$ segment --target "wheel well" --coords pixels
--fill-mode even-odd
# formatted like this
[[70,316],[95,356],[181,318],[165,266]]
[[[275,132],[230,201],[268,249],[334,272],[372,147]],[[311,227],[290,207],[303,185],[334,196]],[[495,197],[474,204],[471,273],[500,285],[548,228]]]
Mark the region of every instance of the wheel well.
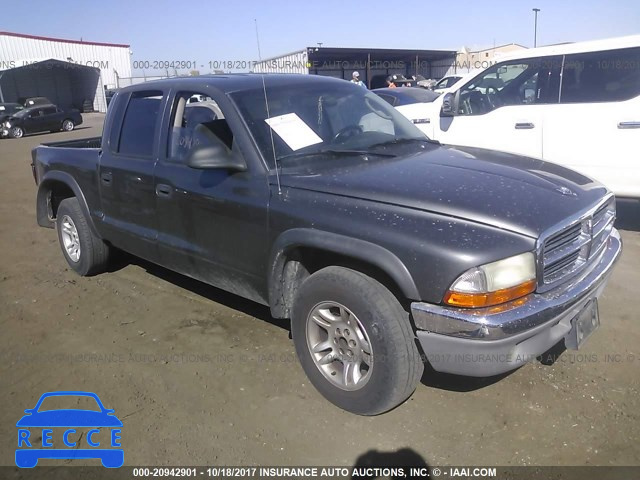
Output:
[[58,207],[62,201],[67,198],[76,197],[73,191],[69,186],[62,182],[54,182],[48,185],[48,190],[46,195],[47,203],[47,212],[48,218],[52,221],[56,219]]
[[311,247],[296,247],[286,252],[280,283],[277,287],[280,291],[272,305],[272,314],[278,318],[289,318],[292,305],[297,291],[306,278],[320,269],[330,266],[339,266],[358,271],[378,281],[392,293],[407,311],[410,307],[410,303],[395,280],[382,269],[366,261],[337,253]]

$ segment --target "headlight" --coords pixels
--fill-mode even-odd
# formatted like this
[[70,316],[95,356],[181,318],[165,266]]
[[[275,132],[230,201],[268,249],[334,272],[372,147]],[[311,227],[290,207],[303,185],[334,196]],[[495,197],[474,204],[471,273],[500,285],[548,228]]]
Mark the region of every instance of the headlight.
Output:
[[11,126],[10,122],[6,121],[8,122],[5,122],[4,126],[7,128],[10,128]]
[[534,291],[536,287],[536,272],[534,256],[531,252],[521,254],[471,269],[464,273],[454,281],[444,298],[444,303],[454,306],[475,308],[492,306],[510,301],[526,295]]

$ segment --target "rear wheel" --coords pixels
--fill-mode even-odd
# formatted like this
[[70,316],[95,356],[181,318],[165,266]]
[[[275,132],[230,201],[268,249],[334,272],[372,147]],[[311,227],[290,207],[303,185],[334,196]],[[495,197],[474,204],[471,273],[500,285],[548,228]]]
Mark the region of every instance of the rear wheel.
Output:
[[63,121],[62,126],[62,130],[67,131],[72,131],[75,127],[75,125],[73,121],[69,119],[67,119]]
[[104,272],[107,268],[109,256],[109,246],[93,233],[77,199],[73,197],[62,201],[58,208],[56,220],[56,227],[60,244],[65,258],[72,269],[82,276],[89,276]]
[[298,357],[307,376],[320,393],[337,406],[354,413],[364,415],[374,415],[390,410],[408,398],[415,389],[422,374],[423,366],[407,314],[393,294],[379,282],[359,272],[341,267],[327,267],[311,275],[302,285],[295,300],[292,315],[292,334]]

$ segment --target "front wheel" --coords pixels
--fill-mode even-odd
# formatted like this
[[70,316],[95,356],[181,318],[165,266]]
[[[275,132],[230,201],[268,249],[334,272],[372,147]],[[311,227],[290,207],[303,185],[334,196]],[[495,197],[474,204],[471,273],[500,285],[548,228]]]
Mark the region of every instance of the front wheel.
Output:
[[392,409],[407,399],[415,389],[422,374],[423,366],[407,314],[391,292],[377,281],[359,272],[341,267],[327,267],[311,275],[302,285],[295,300],[292,315],[292,333],[296,351],[305,372],[316,389],[327,399],[344,410],[361,415],[376,415]]
[[74,121],[67,119],[63,121],[62,126],[62,130],[67,131],[72,131],[75,127]]
[[21,127],[15,126],[16,127],[12,127],[10,131],[10,136],[13,138],[17,138],[15,139],[22,138],[24,135],[24,131]]

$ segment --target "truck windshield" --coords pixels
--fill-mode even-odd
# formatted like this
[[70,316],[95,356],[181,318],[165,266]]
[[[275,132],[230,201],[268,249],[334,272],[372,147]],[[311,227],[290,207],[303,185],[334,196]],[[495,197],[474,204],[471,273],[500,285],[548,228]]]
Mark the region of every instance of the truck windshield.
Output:
[[[381,144],[391,146],[405,140],[426,141],[424,134],[402,115],[374,93],[348,82],[310,82],[302,84],[267,86],[268,116],[263,88],[235,92],[230,95],[247,123],[269,167],[273,169],[273,149],[281,167],[290,167],[309,160],[322,161],[330,158],[317,154],[328,151],[337,151],[361,154],[366,161],[366,153],[381,154],[376,147]],[[270,127],[273,131],[273,144],[269,131]],[[335,162],[335,154],[330,159]],[[352,160],[353,155],[347,155]]]

